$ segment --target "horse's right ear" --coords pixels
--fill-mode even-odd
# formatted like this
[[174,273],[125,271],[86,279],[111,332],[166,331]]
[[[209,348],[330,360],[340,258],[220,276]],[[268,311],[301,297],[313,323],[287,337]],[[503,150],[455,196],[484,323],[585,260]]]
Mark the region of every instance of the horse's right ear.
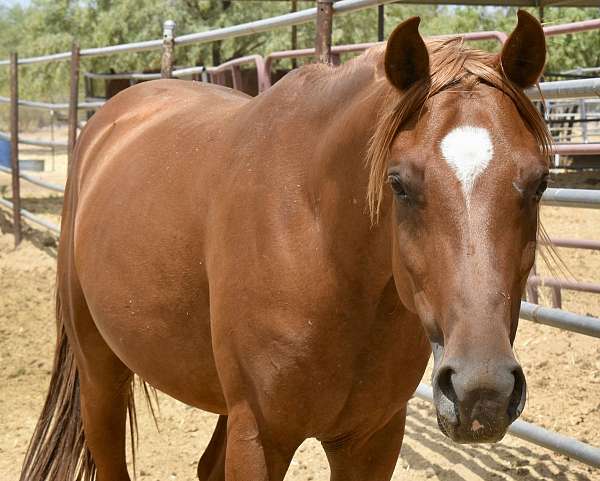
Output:
[[429,77],[429,56],[426,45],[419,33],[418,28],[420,21],[420,17],[412,17],[403,22],[395,28],[388,40],[385,53],[385,70],[387,78],[394,86],[400,90],[405,90],[418,81]]

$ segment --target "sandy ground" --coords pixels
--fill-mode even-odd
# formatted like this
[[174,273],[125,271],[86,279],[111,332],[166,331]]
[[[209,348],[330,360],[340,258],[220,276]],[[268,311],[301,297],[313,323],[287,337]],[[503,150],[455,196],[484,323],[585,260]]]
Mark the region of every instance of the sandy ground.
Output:
[[[22,458],[45,396],[51,367],[54,342],[53,297],[57,240],[50,234],[28,226],[22,246],[14,250],[10,216],[5,209],[0,211],[0,481],[17,480]],[[529,397],[523,419],[600,447],[600,345],[599,340],[522,321],[515,348],[528,379]],[[600,481],[600,473],[578,462],[508,436],[497,445],[462,446],[445,439],[437,427],[432,409],[425,402],[411,401],[407,424],[407,434],[393,479],[397,481],[441,480],[445,481],[512,480],[526,481],[547,480]],[[195,480],[196,463],[212,432],[215,416],[186,406],[160,394],[159,433],[155,427],[143,402],[139,402],[140,444],[137,474],[143,480]],[[600,238],[600,211],[559,208],[543,208],[543,220],[550,234],[559,237]],[[286,480],[327,480],[329,472],[324,454],[316,441],[308,440],[298,450],[287,475]],[[599,281],[600,253],[573,249],[559,249],[565,261],[578,280]],[[62,198],[23,183],[24,207],[58,224]],[[600,296],[563,291],[564,308],[579,313],[600,316]],[[600,188],[600,175],[596,172],[558,175],[555,186]],[[64,181],[64,157],[57,156],[57,171],[41,173],[41,177],[58,182]],[[10,199],[9,177],[0,174],[0,195]],[[549,304],[549,298],[542,295],[542,302]]]

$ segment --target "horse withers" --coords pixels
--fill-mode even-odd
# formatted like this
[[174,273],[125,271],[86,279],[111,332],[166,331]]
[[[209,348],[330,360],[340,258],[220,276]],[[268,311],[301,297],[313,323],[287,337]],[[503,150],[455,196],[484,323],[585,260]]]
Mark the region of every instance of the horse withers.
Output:
[[522,90],[536,83],[545,63],[545,40],[540,24],[526,12],[519,12],[518,25],[498,55],[467,48],[459,38],[423,42],[416,17],[397,26],[385,47],[375,48],[339,68],[315,64],[293,72],[255,99],[222,87],[172,80],[151,81],[128,89],[109,101],[88,123],[79,138],[67,185],[58,260],[58,345],[48,396],[24,463],[21,480],[129,481],[126,463],[126,417],[135,422],[132,388],[134,374],[156,388],[188,404],[220,415],[212,438],[197,467],[200,480],[282,480],[297,447],[308,437],[318,437],[327,453],[333,480],[390,479],[401,447],[407,404],[422,376],[432,349],[435,361],[433,385],[440,428],[458,442],[496,442],[524,408],[526,379],[512,352],[522,292],[535,255],[539,200],[546,186],[548,134],[543,121]]

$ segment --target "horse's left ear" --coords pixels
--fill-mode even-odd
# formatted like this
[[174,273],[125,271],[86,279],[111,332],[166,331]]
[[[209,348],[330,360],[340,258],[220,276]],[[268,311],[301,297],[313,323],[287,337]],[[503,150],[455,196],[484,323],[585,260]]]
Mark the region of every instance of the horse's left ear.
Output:
[[539,79],[544,69],[546,58],[546,45],[544,31],[538,20],[530,14],[523,10],[519,10],[517,26],[505,43],[500,56],[501,66],[507,78],[522,88],[534,85]]
[[390,36],[387,43],[384,62],[385,66],[385,72],[388,79],[394,86],[400,90],[406,90],[417,81],[429,77],[429,55],[425,44],[419,33],[418,28],[420,21],[420,17],[411,17],[397,26]]

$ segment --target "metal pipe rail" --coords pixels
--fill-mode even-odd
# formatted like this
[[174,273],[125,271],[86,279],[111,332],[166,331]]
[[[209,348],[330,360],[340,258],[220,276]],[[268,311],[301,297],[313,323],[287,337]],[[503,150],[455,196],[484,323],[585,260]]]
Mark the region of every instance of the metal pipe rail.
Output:
[[586,335],[600,339],[600,319],[588,316],[581,315],[565,311],[559,309],[546,307],[523,301],[521,303],[520,318],[541,324]]
[[528,284],[538,287],[548,287],[590,293],[600,294],[600,284],[589,282],[580,282],[550,278],[542,277],[534,275],[527,279]]
[[[249,22],[243,24],[175,37],[175,45],[183,45],[209,42],[269,31],[278,28],[302,24],[315,20],[317,15],[317,7],[311,8],[270,18]],[[162,39],[152,40],[102,47],[83,49],[79,52],[81,57],[88,57],[138,51],[158,50],[162,48],[163,43]],[[341,0],[333,5],[333,14],[337,15],[364,9],[369,7],[393,2],[394,0]],[[19,59],[17,64],[22,65],[51,61],[68,60],[71,56],[71,51],[53,54]],[[9,60],[1,60],[0,66],[9,64]]]
[[[64,193],[65,190],[63,186],[49,182],[43,180],[27,174],[20,172],[19,177],[35,185],[60,193]],[[12,170],[4,166],[0,166],[0,171],[8,174],[12,174]]]
[[[317,9],[314,7],[300,11],[238,25],[175,37],[175,45],[184,45],[196,43],[203,43],[269,31],[278,28],[302,24],[315,20],[317,15]],[[81,57],[88,57],[138,51],[159,50],[163,43],[162,39],[144,41],[103,47],[84,49],[80,52]],[[591,30],[600,28],[600,21],[596,19],[561,25],[544,27],[544,32],[549,36]],[[391,3],[396,0],[341,0],[333,5],[333,14],[337,15],[351,12],[382,4]],[[19,59],[17,64],[21,65],[70,59],[71,51],[53,54]],[[1,60],[0,66],[9,64],[9,60]],[[497,39],[501,40],[501,35],[496,35]]]
[[546,190],[542,198],[542,204],[551,206],[572,207],[600,209],[600,190],[578,189],[555,188],[551,188]]
[[[499,31],[481,31],[479,32],[470,32],[466,33],[437,35],[429,37],[442,39],[456,37],[461,37],[465,40],[469,41],[488,40],[496,40],[501,43],[505,42],[508,36],[504,33]],[[305,48],[303,49],[289,50],[273,52],[265,57],[267,73],[271,71],[271,67],[274,61],[279,60],[293,58],[299,58],[315,56],[316,48]],[[372,47],[385,44],[385,42],[369,42],[363,43],[351,44],[332,46],[331,51],[336,54],[353,53],[362,52]]]
[[159,73],[145,73],[141,72],[119,73],[99,73],[85,72],[84,77],[92,79],[107,80],[113,79],[126,80],[148,80],[157,79],[161,78]]
[[600,250],[600,241],[595,240],[581,239],[559,238],[551,238],[549,243],[541,239],[537,241],[541,244],[550,244],[555,247],[575,248],[593,250]]
[[[141,72],[121,73],[86,73],[84,73],[85,78],[104,80],[110,80],[114,79],[125,80],[153,80],[162,78],[160,73],[145,73]],[[173,70],[172,76],[175,77],[183,76],[195,73],[201,73],[208,69],[203,66],[197,66],[195,67],[190,67]]]
[[[20,106],[38,109],[53,110],[68,110],[69,106],[69,103],[52,103],[42,102],[27,100],[19,100],[18,105]],[[100,108],[104,103],[103,101],[93,101],[91,102],[80,102],[77,107],[81,109],[91,110]],[[10,98],[6,97],[0,96],[0,103],[10,104]]]
[[594,19],[590,20],[587,20],[558,25],[549,26],[543,27],[544,32],[546,36],[552,36],[559,35],[567,33],[574,33],[598,29],[600,29],[600,19]]
[[590,67],[586,68],[578,67],[574,69],[561,72],[563,74],[574,74],[579,75],[589,73],[593,73],[600,72],[600,66],[596,67]]
[[[19,136],[19,144],[38,146],[47,147],[62,147],[67,148],[67,141],[60,141],[40,140],[23,138]],[[10,135],[4,132],[0,132],[0,139],[10,140]]]
[[[160,73],[124,73],[122,74],[84,74],[90,78],[107,79],[120,79],[143,80],[154,80],[162,78]],[[203,66],[197,66],[195,67],[190,67],[173,70],[171,75],[174,77],[179,77],[196,73],[201,73],[208,69]]]
[[[576,439],[561,435],[521,420],[517,420],[508,427],[508,433],[509,433],[521,439],[546,448],[578,460],[593,467],[600,467],[600,449],[584,443]],[[417,388],[415,392],[415,397],[433,403],[433,390],[431,386],[421,383]]]
[[564,155],[595,155],[600,154],[600,143],[567,143],[563,144],[553,144],[551,151],[553,154]]
[[[600,78],[586,79],[546,82],[539,84],[539,89],[533,86],[525,91],[531,100],[543,100],[577,98],[587,98],[591,96],[600,96]],[[202,66],[178,69],[173,71],[173,77],[179,77],[196,73],[219,71],[237,65],[253,62],[257,64],[257,71],[261,74],[259,56],[254,55],[230,61],[216,67],[206,67]],[[265,60],[265,70],[269,72],[273,61],[278,59],[310,56],[314,55],[314,49],[303,49],[295,51],[286,51],[271,53]],[[160,79],[160,73],[132,73],[130,74],[88,74],[90,78],[106,79],[111,78],[126,78],[140,80]],[[26,100],[18,100],[19,105],[25,107],[49,110],[68,110],[69,103],[51,103]],[[600,144],[583,144],[577,147],[565,145],[557,146],[557,150],[562,150],[562,152],[554,152],[566,155],[568,151],[573,150],[573,154],[595,154],[600,148]],[[339,46],[331,48],[333,53],[357,52],[366,49],[372,44],[358,44],[356,45]],[[78,108],[84,110],[97,110],[106,102],[100,101],[78,102]],[[0,103],[10,104],[10,98],[0,96]]]
[[537,86],[528,88],[525,92],[531,100],[564,99],[577,98],[600,97],[600,78],[593,78],[591,79],[585,79],[569,80],[549,82],[544,82],[539,84],[539,90]]
[[[36,216],[30,212],[22,208],[20,211],[23,218],[24,218],[35,224],[39,225],[55,233],[60,235],[60,227],[57,225]],[[0,199],[0,205],[7,208],[12,210],[13,206],[12,202],[5,199]]]

